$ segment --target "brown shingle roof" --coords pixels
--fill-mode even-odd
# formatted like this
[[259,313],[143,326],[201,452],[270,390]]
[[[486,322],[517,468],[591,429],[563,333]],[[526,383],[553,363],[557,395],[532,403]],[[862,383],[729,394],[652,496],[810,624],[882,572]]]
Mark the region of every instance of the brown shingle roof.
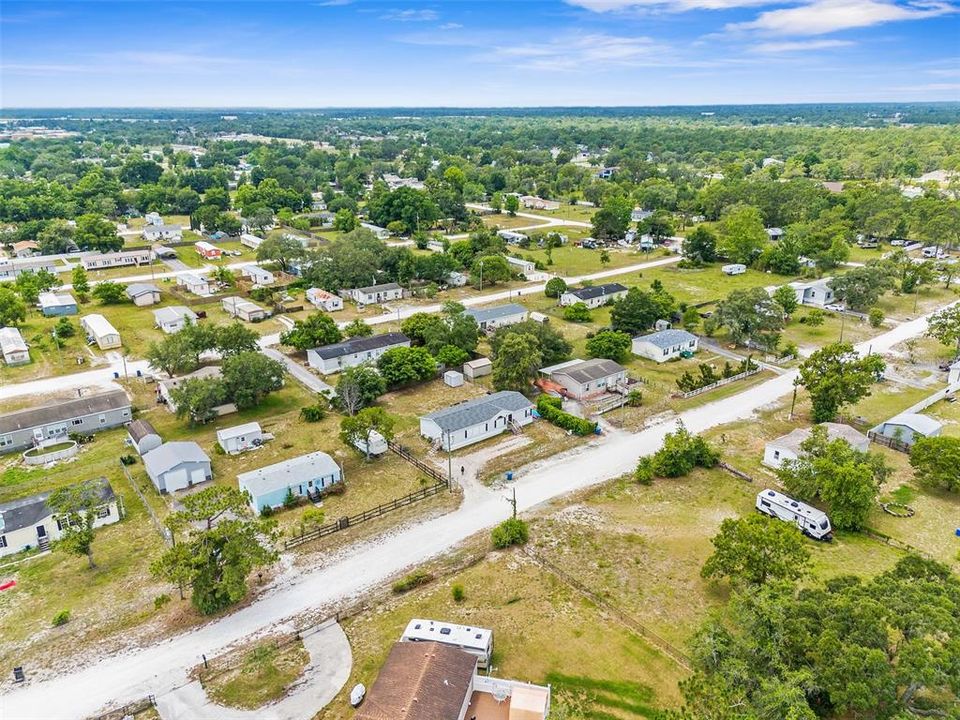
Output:
[[398,642],[393,647],[376,680],[353,720],[457,720],[469,693],[477,661],[475,656],[451,647],[431,642]]

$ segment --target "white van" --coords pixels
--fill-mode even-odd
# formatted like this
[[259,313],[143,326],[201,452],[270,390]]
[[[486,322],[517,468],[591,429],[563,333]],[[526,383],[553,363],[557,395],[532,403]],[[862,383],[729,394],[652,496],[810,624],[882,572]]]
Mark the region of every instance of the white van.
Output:
[[938,255],[938,246],[927,246],[922,249],[922,256],[926,258],[936,258]]
[[803,533],[815,539],[822,540],[828,540],[832,538],[832,529],[828,516],[823,512],[811,506],[796,500],[784,494],[771,489],[765,489],[757,495],[756,504],[757,510],[772,517],[795,524]]

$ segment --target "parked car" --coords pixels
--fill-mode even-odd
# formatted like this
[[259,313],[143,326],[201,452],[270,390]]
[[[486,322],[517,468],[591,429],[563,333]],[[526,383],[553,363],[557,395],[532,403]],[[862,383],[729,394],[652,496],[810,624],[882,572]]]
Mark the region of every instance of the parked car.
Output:
[[890,241],[890,245],[892,246],[899,247],[905,246],[906,242],[905,240],[901,239],[894,239]]
[[826,310],[836,312],[841,312],[841,313],[845,311],[845,306],[840,303],[832,303],[824,306]]

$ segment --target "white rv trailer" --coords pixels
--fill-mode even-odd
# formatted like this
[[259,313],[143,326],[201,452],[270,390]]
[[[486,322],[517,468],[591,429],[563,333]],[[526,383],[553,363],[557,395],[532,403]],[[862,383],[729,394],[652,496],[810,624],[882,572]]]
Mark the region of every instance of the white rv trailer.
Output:
[[756,509],[761,512],[777,519],[793,523],[805,534],[817,540],[829,540],[832,536],[832,529],[828,516],[823,512],[811,506],[796,500],[784,494],[771,489],[766,489],[758,494],[756,502]]
[[408,624],[401,637],[401,642],[418,642],[429,641],[451,646],[478,657],[478,668],[485,669],[489,666],[493,650],[493,631],[489,629],[473,627],[422,619],[413,619]]

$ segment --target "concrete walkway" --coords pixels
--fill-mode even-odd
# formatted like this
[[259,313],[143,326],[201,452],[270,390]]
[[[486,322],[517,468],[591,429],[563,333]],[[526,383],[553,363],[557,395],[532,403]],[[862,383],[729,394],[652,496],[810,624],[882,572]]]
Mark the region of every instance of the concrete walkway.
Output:
[[243,710],[217,705],[209,699],[199,681],[191,682],[157,698],[157,709],[163,720],[308,720],[333,700],[347,682],[352,668],[352,654],[349,642],[341,627],[334,621],[329,621],[301,639],[310,656],[310,661],[299,679],[282,699],[255,710]]

